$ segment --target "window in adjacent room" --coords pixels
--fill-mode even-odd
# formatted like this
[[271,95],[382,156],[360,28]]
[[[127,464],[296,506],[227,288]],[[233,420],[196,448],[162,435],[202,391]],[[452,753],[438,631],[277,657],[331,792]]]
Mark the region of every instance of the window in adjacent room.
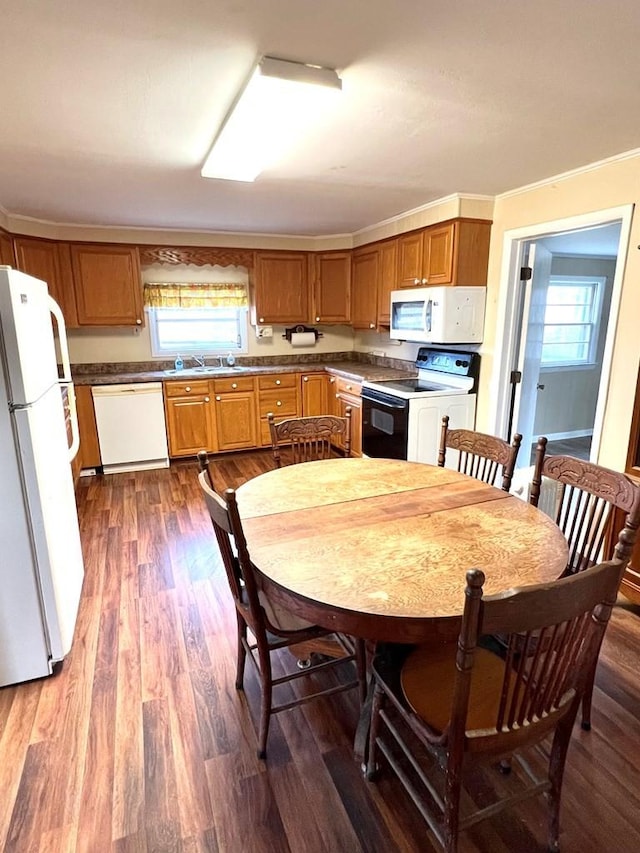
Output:
[[548,287],[544,321],[541,363],[543,367],[562,367],[595,364],[599,330],[602,296],[606,281],[604,277],[569,276],[561,277],[552,276]]
[[152,355],[172,357],[178,354],[194,354],[213,355],[230,353],[242,354],[247,352],[248,311],[247,287],[242,284],[220,283],[146,283],[144,287],[145,308],[148,314]]

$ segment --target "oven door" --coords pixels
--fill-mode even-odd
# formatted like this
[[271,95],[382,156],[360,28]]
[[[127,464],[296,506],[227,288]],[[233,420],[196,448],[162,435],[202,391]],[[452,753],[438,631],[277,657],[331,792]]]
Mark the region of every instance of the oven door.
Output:
[[373,389],[362,387],[362,451],[365,456],[377,458],[407,459],[409,408],[409,401],[390,394],[386,394]]

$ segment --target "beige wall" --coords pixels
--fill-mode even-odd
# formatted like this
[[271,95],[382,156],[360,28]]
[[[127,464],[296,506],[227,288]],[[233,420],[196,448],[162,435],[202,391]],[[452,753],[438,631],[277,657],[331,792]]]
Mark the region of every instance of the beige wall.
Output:
[[[506,231],[624,205],[634,204],[640,200],[640,156],[611,162],[535,187],[498,197],[495,202],[489,262],[487,305],[478,405],[477,429],[488,429],[496,399],[491,394],[491,381],[498,354],[495,349],[498,301],[500,293],[508,284],[502,277],[504,240]],[[599,461],[613,468],[622,469],[625,463],[640,353],[640,336],[637,331],[640,313],[640,220],[633,216],[618,319]],[[619,263],[624,264],[625,258],[620,258]]]

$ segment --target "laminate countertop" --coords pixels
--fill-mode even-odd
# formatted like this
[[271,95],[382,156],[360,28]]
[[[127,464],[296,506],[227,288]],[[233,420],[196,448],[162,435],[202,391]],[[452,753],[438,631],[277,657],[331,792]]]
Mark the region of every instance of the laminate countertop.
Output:
[[[136,370],[135,362],[124,365],[107,364],[103,365],[82,365],[71,368],[73,380],[76,385],[100,385],[142,383],[163,381],[226,378],[234,376],[257,376],[276,373],[306,373],[326,371],[331,374],[356,381],[378,381],[386,379],[405,378],[416,375],[416,369],[407,361],[407,369],[402,369],[363,362],[351,361],[327,361],[325,362],[273,364],[215,368],[209,368],[205,370],[189,367],[180,371],[144,369]],[[141,363],[141,367],[148,368],[148,363]]]

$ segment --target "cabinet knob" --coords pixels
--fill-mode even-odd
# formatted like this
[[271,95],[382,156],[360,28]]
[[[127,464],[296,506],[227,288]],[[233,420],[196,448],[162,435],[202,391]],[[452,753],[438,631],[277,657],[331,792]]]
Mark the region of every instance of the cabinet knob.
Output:
[[187,393],[191,391],[191,387],[189,386],[185,386],[185,392],[187,392]]
[[369,326],[370,329],[374,329],[375,327],[375,323],[370,323]]
[[308,378],[306,375],[304,378],[303,376],[303,381],[306,382],[308,382]]
[[264,318],[262,317],[260,317],[259,320],[260,323],[263,323],[264,322]]
[[220,401],[221,399],[221,398],[218,394],[215,399],[217,400],[215,401]]
[[278,400],[275,405],[279,407],[282,406],[282,402]]
[[428,283],[428,279],[426,278],[422,278],[421,282],[422,284],[426,284]]
[[335,377],[331,377],[330,379],[330,383],[332,383],[332,385],[335,381]]
[[419,283],[420,285],[420,279],[416,278],[414,278],[414,284],[418,285]]
[[142,320],[140,318],[136,319],[136,325],[140,325],[142,324]]
[[281,386],[281,379],[280,381],[279,379],[275,381],[275,384],[279,386],[280,384]]
[[350,391],[352,390],[352,386],[351,385],[347,385],[346,388],[349,392]]
[[204,398],[205,403],[210,401],[210,399],[208,396]]
[[235,383],[232,383],[231,387],[234,389],[238,388],[237,383],[233,382]]
[[315,322],[320,322],[320,317],[318,316],[315,317]]

